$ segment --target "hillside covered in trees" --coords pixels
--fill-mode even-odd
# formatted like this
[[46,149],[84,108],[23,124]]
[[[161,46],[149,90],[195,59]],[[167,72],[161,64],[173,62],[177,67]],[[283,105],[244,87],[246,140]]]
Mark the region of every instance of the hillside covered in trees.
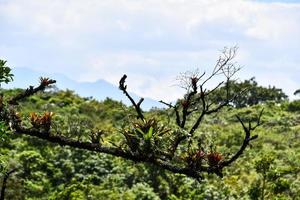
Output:
[[[299,199],[300,193],[300,143],[299,139],[300,129],[300,100],[290,102],[282,90],[275,87],[263,87],[258,85],[254,78],[242,82],[231,79],[240,68],[231,62],[235,56],[236,48],[225,48],[216,65],[211,73],[188,72],[181,74],[179,81],[182,87],[186,90],[186,94],[174,103],[159,101],[167,107],[163,109],[153,108],[146,112],[141,109],[143,98],[136,102],[127,91],[126,74],[119,80],[119,88],[133,105],[128,106],[108,98],[100,102],[91,97],[85,98],[79,96],[70,90],[63,91],[51,86],[57,81],[47,78],[41,78],[38,86],[25,89],[1,90],[0,107],[0,147],[1,199],[83,199],[195,199]],[[13,75],[5,61],[1,61],[1,84],[8,83],[13,80]],[[225,79],[211,89],[205,89],[205,84],[215,77],[221,75]]]
[[0,0],[0,200],[300,200],[300,56],[300,0],[126,0],[99,1],[95,0],[74,1]]
[[[300,139],[300,119],[299,106],[294,105],[297,101],[290,103],[284,100],[280,102],[270,101],[240,108],[228,107],[223,110],[217,115],[212,115],[206,118],[203,129],[199,133],[199,139],[226,155],[227,148],[238,149],[241,142],[243,140],[241,126],[235,116],[238,114],[249,119],[255,118],[254,114],[257,109],[265,108],[262,118],[263,123],[257,130],[258,138],[236,163],[225,170],[223,179],[213,175],[205,175],[207,178],[199,181],[169,172],[148,164],[135,163],[111,156],[52,144],[29,136],[1,135],[1,154],[2,180],[7,173],[14,170],[9,176],[6,187],[6,193],[7,199],[262,199],[262,194],[267,199],[299,199],[300,193]],[[100,102],[90,98],[83,98],[78,96],[71,91],[50,91],[33,96],[22,102],[22,115],[29,117],[32,112],[39,114],[49,110],[55,113],[53,117],[53,131],[63,122],[63,134],[78,140],[88,140],[91,125],[96,130],[100,128],[109,132],[120,131],[134,115],[134,109],[110,99]],[[174,112],[170,109],[153,109],[144,115],[150,117],[157,116],[161,123],[171,123],[169,116]],[[116,145],[120,139],[114,136],[103,133],[108,138],[105,142]],[[10,96],[17,94],[21,90],[10,90],[4,92]]]

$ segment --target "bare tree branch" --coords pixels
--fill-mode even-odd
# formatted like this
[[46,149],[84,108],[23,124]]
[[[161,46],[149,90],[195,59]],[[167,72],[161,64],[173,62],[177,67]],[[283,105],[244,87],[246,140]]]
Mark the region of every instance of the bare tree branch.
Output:
[[178,106],[177,105],[173,106],[171,103],[167,103],[161,100],[159,102],[163,104],[168,106],[170,108],[174,109],[176,117],[176,122],[179,127],[181,123],[180,116],[178,110]]
[[129,94],[127,91],[127,85],[125,85],[125,83],[127,76],[125,73],[121,79],[120,78],[119,85],[119,89],[123,91],[123,92],[130,101],[134,107],[137,113],[137,118],[140,119],[144,120],[144,117],[142,113],[142,109],[140,107],[141,104],[144,100],[144,98],[141,98],[137,104]]
[[21,93],[14,97],[10,100],[7,102],[11,105],[17,105],[19,101],[23,99],[33,95],[40,91],[42,91],[48,86],[52,84],[56,83],[56,81],[48,78],[42,78],[41,76],[40,81],[40,85],[37,87],[30,86],[30,87]]

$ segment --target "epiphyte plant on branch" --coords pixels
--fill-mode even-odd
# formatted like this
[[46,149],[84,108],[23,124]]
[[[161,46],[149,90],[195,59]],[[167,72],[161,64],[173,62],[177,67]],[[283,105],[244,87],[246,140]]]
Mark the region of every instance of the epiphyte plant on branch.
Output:
[[[215,66],[210,74],[202,73],[186,73],[181,75],[181,84],[186,90],[186,94],[174,104],[168,103],[164,101],[159,101],[168,107],[172,111],[177,128],[168,124],[163,124],[156,118],[147,118],[141,107],[141,105],[144,99],[142,98],[137,102],[131,97],[127,90],[126,80],[127,76],[125,75],[120,79],[119,88],[131,102],[136,114],[136,118],[129,124],[120,131],[115,133],[123,135],[123,141],[117,144],[113,144],[105,141],[105,130],[91,131],[90,141],[75,140],[56,131],[51,130],[53,114],[50,110],[41,115],[35,113],[31,113],[30,117],[30,124],[25,125],[24,120],[16,110],[20,107],[19,102],[45,89],[57,81],[46,78],[41,78],[39,86],[35,87],[31,86],[19,94],[13,97],[5,102],[1,102],[1,120],[10,126],[11,131],[15,134],[19,135],[23,134],[36,137],[52,143],[102,153],[108,154],[136,162],[148,163],[172,172],[182,174],[199,180],[203,179],[203,174],[207,173],[211,174],[215,174],[222,177],[224,168],[230,165],[241,156],[252,140],[256,139],[257,135],[251,134],[261,123],[262,110],[257,117],[257,121],[253,122],[244,122],[241,117],[237,116],[237,120],[240,122],[244,135],[244,139],[238,150],[230,155],[225,156],[220,152],[213,148],[205,149],[203,144],[197,139],[197,133],[204,121],[205,116],[216,114],[223,108],[227,106],[243,92],[236,94],[231,94],[230,86],[230,82],[233,77],[240,69],[234,61],[237,51],[237,47],[225,48],[218,59]],[[227,92],[226,97],[223,101],[216,103],[211,101],[210,97],[216,90],[224,85]],[[217,76],[223,76],[224,80],[211,89],[205,89],[208,82]]]

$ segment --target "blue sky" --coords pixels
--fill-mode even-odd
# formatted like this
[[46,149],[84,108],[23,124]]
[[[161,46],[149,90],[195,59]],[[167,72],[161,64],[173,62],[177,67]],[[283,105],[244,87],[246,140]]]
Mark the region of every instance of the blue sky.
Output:
[[120,77],[125,73],[129,75],[128,82],[133,91],[139,95],[156,99],[173,100],[179,97],[183,93],[176,85],[176,76],[181,72],[198,68],[202,71],[210,71],[224,46],[240,46],[236,60],[243,67],[237,76],[242,80],[255,76],[258,82],[263,85],[274,85],[282,89],[290,95],[300,86],[300,1],[288,1],[212,0],[110,0],[106,1],[88,0],[0,0],[0,58],[7,60],[11,67],[24,67],[47,73],[61,73],[74,80],[81,81],[95,81],[99,79],[104,79],[116,85]]

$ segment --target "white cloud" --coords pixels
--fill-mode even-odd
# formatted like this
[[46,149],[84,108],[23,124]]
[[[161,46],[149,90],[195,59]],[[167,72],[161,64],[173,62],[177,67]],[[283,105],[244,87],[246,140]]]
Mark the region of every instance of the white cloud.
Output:
[[[132,89],[141,95],[161,99],[167,91],[169,99],[177,97],[181,93],[174,87],[168,91],[162,88],[170,85],[175,76],[181,71],[197,67],[206,69],[213,64],[217,57],[217,51],[224,46],[239,44],[241,51],[238,59],[242,65],[249,69],[241,77],[250,77],[258,75],[266,78],[264,68],[274,69],[278,74],[282,70],[281,65],[293,71],[298,69],[296,57],[299,57],[300,43],[300,4],[274,3],[264,3],[245,0],[142,0],[112,0],[108,1],[88,0],[11,0],[0,2],[0,24],[6,32],[0,33],[3,49],[20,49],[16,51],[0,51],[15,63],[23,63],[28,66],[45,66],[44,70],[50,69],[60,73],[71,74],[81,80],[94,80],[102,78],[116,84],[122,74],[126,73],[133,78]],[[290,90],[288,84],[281,84],[278,79],[277,87],[284,87]],[[287,80],[291,74],[286,74]]]
[[94,0],[43,0],[39,1],[33,0],[10,0],[0,6],[3,17],[21,26],[25,29],[35,33],[53,37],[57,39],[64,40],[73,35],[96,33],[105,35],[114,31],[126,32],[133,32],[156,36],[164,33],[197,37],[197,29],[205,30],[205,26],[209,24],[213,25],[217,25],[216,29],[227,29],[228,32],[237,30],[246,35],[252,37],[269,40],[288,36],[293,33],[297,34],[299,30],[300,5],[296,4],[274,4],[237,0],[230,0],[226,1],[218,0],[211,1],[203,0],[192,0],[186,1],[176,0],[170,1],[148,0],[139,1],[125,0],[98,1]]

